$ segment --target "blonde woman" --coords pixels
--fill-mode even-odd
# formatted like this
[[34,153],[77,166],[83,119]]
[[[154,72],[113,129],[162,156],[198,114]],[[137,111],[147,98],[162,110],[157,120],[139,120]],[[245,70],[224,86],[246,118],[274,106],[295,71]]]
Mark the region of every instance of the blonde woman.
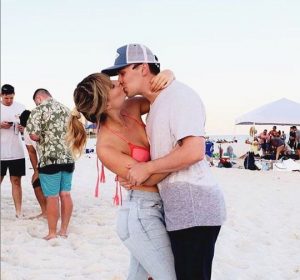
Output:
[[[145,98],[139,97],[127,99],[123,89],[117,81],[112,81],[104,74],[92,74],[79,83],[74,92],[74,100],[76,108],[73,112],[68,126],[68,141],[73,154],[77,156],[81,154],[86,141],[86,136],[83,126],[79,121],[81,112],[87,120],[98,124],[99,130],[97,137],[97,155],[104,165],[110,170],[119,176],[125,178],[128,170],[128,165],[140,161],[150,161],[149,143],[145,131],[145,126],[140,116],[149,111],[149,103]],[[144,185],[136,186],[128,192],[128,196],[119,211],[117,223],[117,232],[124,245],[131,251],[131,258],[128,279],[146,279],[150,276],[157,280],[172,280],[176,279],[173,256],[170,241],[165,227],[163,207],[156,183],[168,174],[158,174],[151,177]],[[159,74],[153,82],[154,90],[168,85],[173,79],[173,74],[169,71],[165,75]]]

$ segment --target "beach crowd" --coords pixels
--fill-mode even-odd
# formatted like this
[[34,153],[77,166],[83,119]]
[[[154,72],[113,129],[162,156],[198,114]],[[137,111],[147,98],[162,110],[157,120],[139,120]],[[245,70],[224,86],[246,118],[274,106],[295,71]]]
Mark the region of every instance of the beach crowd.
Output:
[[246,143],[251,144],[253,148],[254,152],[262,151],[262,158],[268,159],[272,159],[277,160],[281,158],[287,158],[300,159],[300,133],[299,129],[295,126],[291,126],[288,136],[287,136],[284,131],[277,130],[277,126],[273,126],[273,127],[268,133],[268,129],[264,129],[261,133],[257,135],[255,134],[252,141],[247,140]]

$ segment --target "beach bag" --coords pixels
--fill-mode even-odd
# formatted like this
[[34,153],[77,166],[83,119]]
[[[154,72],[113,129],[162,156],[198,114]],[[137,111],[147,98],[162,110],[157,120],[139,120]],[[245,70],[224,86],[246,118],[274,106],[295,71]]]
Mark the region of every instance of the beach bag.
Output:
[[218,164],[218,167],[221,168],[223,167],[228,168],[232,168],[233,165],[232,164],[229,159],[225,158],[220,158],[220,160]]
[[254,152],[248,152],[247,155],[244,160],[244,167],[245,169],[254,170],[258,170],[257,166],[255,164]]

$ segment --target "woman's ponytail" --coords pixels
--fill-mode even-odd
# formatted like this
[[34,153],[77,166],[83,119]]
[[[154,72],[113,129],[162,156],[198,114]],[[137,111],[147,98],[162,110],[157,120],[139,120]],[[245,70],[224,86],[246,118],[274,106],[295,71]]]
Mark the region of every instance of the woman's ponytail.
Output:
[[74,158],[76,159],[80,157],[86,144],[87,140],[87,136],[83,123],[80,121],[81,117],[80,111],[79,113],[76,108],[71,112],[71,114],[68,122],[67,129],[66,141]]

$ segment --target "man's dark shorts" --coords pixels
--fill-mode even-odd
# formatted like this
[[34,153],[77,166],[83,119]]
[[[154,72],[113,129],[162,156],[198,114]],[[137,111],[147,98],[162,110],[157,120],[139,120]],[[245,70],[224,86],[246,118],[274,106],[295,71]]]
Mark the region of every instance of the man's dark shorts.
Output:
[[1,160],[1,176],[5,176],[8,168],[10,176],[15,176],[19,177],[21,176],[25,176],[26,172],[25,171],[25,158],[21,158],[23,159],[9,160]]

